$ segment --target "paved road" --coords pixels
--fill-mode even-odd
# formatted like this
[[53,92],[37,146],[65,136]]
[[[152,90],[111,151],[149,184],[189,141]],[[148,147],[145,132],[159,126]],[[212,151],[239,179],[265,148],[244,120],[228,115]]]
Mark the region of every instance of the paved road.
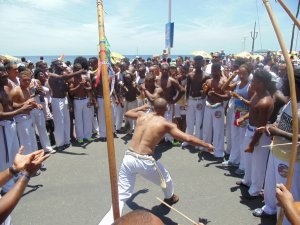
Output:
[[[97,225],[109,209],[111,200],[106,144],[101,142],[95,142],[82,146],[73,146],[63,152],[51,156],[46,163],[47,170],[36,177],[32,178],[24,196],[12,214],[14,225]],[[184,150],[179,147],[173,147],[166,145],[161,145],[157,157],[171,173],[175,186],[175,191],[180,197],[180,201],[173,206],[193,219],[211,225],[275,225],[275,219],[262,219],[253,217],[251,210],[263,205],[261,200],[250,201],[241,197],[241,193],[247,191],[238,187],[234,184],[239,178],[233,175],[231,171],[222,167],[220,162],[216,162],[210,154],[196,152],[193,148]],[[123,214],[132,210],[141,208],[149,210],[161,218],[166,225],[176,224],[187,225],[191,223],[173,211],[169,210],[158,202],[155,197],[157,196],[163,199],[163,195],[161,189],[138,176],[134,196],[128,201]],[[120,135],[115,141],[117,166],[119,169],[129,136]]]

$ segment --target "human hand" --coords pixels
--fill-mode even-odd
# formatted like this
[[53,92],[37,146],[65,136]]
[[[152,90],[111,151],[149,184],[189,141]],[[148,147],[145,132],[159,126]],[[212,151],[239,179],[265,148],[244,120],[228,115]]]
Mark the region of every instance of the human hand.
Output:
[[25,150],[24,146],[21,146],[18,153],[16,154],[15,159],[13,165],[13,169],[17,172],[23,171],[28,173],[29,176],[31,176],[35,174],[41,166],[41,163],[49,157],[51,156],[49,155],[45,155],[43,150],[36,151],[32,153],[27,155],[23,155],[24,150]]
[[242,97],[235,92],[231,91],[230,91],[230,95],[235,98],[239,99]]
[[34,107],[34,105],[29,103],[26,103],[26,101],[20,109],[22,114],[28,114]]
[[238,126],[242,126],[241,125],[244,121],[245,120],[241,117],[242,118],[238,118],[236,121],[236,125]]
[[212,89],[208,91],[208,96],[212,96],[215,95],[215,92],[213,88]]
[[254,146],[250,145],[245,149],[245,152],[249,153],[253,153],[254,149]]
[[142,111],[148,111],[150,107],[148,104],[144,104],[141,108]]
[[207,146],[208,152],[213,152],[214,150],[214,146],[210,144],[208,144],[208,148]]
[[282,184],[277,184],[276,187],[276,197],[278,201],[278,205],[283,208],[286,209],[289,207],[291,207],[293,205],[294,201],[293,197],[290,191],[288,191],[286,187]]
[[37,104],[37,108],[41,110],[43,109],[43,105],[41,104]]

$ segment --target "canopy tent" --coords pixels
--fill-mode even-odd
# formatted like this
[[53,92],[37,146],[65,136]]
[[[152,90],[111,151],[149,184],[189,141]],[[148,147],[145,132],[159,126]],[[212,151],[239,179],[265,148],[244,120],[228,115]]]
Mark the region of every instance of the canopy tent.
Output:
[[235,55],[234,57],[237,58],[244,58],[248,59],[254,56],[251,55],[251,53],[244,51],[245,52],[241,52]]
[[198,51],[196,51],[192,52],[192,55],[195,56],[201,56],[205,59],[211,59],[212,58],[210,54],[202,50]]

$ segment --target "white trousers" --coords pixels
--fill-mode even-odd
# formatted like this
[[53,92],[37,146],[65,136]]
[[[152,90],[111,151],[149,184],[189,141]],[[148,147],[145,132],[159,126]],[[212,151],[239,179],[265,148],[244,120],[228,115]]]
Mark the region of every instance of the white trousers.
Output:
[[[172,122],[173,122],[173,116],[174,108],[174,104],[168,104],[167,108],[167,112],[166,110],[164,117],[167,121]],[[165,140],[168,141],[173,142],[174,140],[173,136],[172,136],[168,133],[166,134],[165,135]]]
[[[138,107],[138,100],[135,100],[131,102],[127,101],[125,101],[125,106],[124,104],[125,112],[126,112],[130,110]],[[135,129],[135,124],[136,124],[135,120],[130,119],[126,119],[129,123],[130,124],[130,128],[131,130]]]
[[197,138],[200,138],[200,127],[201,129],[204,114],[205,106],[205,99],[197,98],[199,99],[188,99],[188,104],[186,117],[186,121],[187,129],[186,127],[187,134],[194,135],[194,133]]
[[[13,121],[4,120],[6,121],[0,121],[0,171],[3,171],[13,165],[14,160],[19,148],[19,141],[18,139],[16,127],[16,123]],[[11,179],[3,186],[2,187],[3,191],[7,192],[13,187],[15,183],[13,179]],[[5,138],[6,140],[7,145],[5,145]]]
[[[99,127],[100,137],[105,138],[106,138],[106,126],[105,117],[104,104],[104,100],[105,99],[97,97],[98,109],[98,119]],[[113,114],[113,108],[111,104],[112,120],[114,119]],[[115,132],[115,126],[113,125],[113,128]],[[112,123],[112,124],[114,124],[113,120]]]
[[87,105],[89,102],[89,98],[81,100],[75,99],[74,100],[73,104],[74,108],[75,124],[75,128],[76,138],[79,140],[91,138],[92,134],[92,125],[93,111],[93,107],[88,107]]
[[[255,146],[253,153],[245,153],[245,173],[244,177],[242,181],[245,184],[250,187],[248,191],[250,195],[255,196],[259,195],[259,194],[262,189],[264,183],[265,175],[267,164],[267,160],[269,152],[269,148],[262,148],[261,146],[265,145],[269,145],[271,143],[271,139],[265,134],[263,134],[260,139],[258,145]],[[245,150],[251,141],[254,134],[256,128],[252,126],[248,125],[248,126],[243,142],[243,146]]]
[[[287,179],[287,172],[289,167],[289,163],[282,161],[277,158],[270,152],[269,156],[268,163],[265,180],[264,192],[264,196],[265,204],[262,210],[268,214],[274,214],[279,213],[280,209],[277,205],[276,192],[276,184],[281,183],[285,184]],[[293,180],[291,188],[291,192],[293,195],[295,201],[300,201],[300,162],[298,161],[295,165],[294,169]],[[285,225],[290,224],[285,217],[283,224]]]
[[232,118],[233,118],[234,110],[233,103],[230,102],[232,101],[229,101],[227,110],[226,119],[225,130],[226,147],[225,152],[228,154],[230,154],[232,146],[231,135],[231,128],[233,123]]
[[49,151],[53,150],[51,146],[49,138],[46,127],[46,122],[45,118],[44,111],[39,109],[33,109],[30,113],[31,119],[32,117],[33,126],[36,127],[42,147],[43,147],[44,151]]
[[243,127],[239,127],[234,125],[234,121],[237,119],[236,116],[236,112],[235,112],[230,116],[232,116],[231,121],[231,129],[230,127],[231,133],[231,143],[232,141],[231,147],[229,161],[235,164],[241,164],[240,168],[243,169],[244,169],[244,150],[245,150],[241,144],[240,144],[242,139],[243,141],[247,128],[247,126]]
[[[125,155],[120,169],[119,176],[118,186],[119,196],[120,214],[122,214],[123,207],[126,200],[130,198],[133,192],[136,179],[136,175],[139,174],[143,177],[156,185],[160,186],[160,178],[158,174],[154,165],[153,161],[150,160],[140,159],[131,155]],[[174,193],[174,188],[172,180],[169,172],[165,169],[163,165],[156,161],[156,163],[163,176],[165,180],[167,185],[166,189],[162,189],[166,198],[171,198]],[[113,213],[112,208],[110,210],[101,221],[98,225],[108,225],[113,223]]]
[[54,127],[55,127],[54,131],[54,135],[56,143],[57,148],[66,144],[70,144],[70,117],[68,105],[68,101],[67,97],[64,98],[52,98],[52,107],[53,115]]
[[22,145],[25,147],[24,154],[24,155],[29,154],[37,150],[38,150],[35,131],[33,127],[33,123],[30,115],[20,114],[15,117],[16,124],[18,137],[19,139],[20,145]]
[[124,115],[124,107],[120,107],[122,106],[119,104],[115,106],[115,124],[116,130],[120,130],[122,126]]
[[216,157],[223,157],[224,155],[224,110],[223,106],[219,105],[221,106],[214,108],[207,106],[205,108],[203,123],[203,140],[207,143],[211,143],[212,141],[214,148],[215,146],[214,155]]

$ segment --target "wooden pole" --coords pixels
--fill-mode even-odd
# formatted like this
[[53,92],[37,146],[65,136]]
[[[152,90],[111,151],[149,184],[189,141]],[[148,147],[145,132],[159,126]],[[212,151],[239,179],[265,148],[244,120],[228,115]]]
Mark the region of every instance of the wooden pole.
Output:
[[[291,62],[289,58],[288,52],[279,27],[274,15],[270,4],[268,0],[263,0],[263,2],[265,6],[268,13],[276,34],[278,40],[283,54],[287,65],[287,69],[290,89],[291,101],[292,105],[293,127],[293,136],[292,141],[291,156],[290,160],[286,186],[288,190],[290,190],[293,179],[294,167],[296,161],[297,153],[298,131],[298,122],[297,103],[295,87],[295,83],[293,67]],[[280,214],[277,221],[277,225],[281,225],[283,221],[284,214],[282,209],[281,208]]]
[[108,154],[109,167],[111,187],[112,203],[113,210],[114,220],[118,219],[120,216],[119,208],[118,189],[116,163],[114,147],[113,126],[112,121],[112,117],[110,97],[109,83],[108,72],[108,63],[106,55],[105,34],[104,27],[103,0],[97,0],[98,21],[99,43],[100,48],[99,55],[99,59],[101,63],[101,75],[103,87],[104,106],[105,114],[106,129]]
[[293,21],[296,26],[298,27],[299,30],[300,28],[300,23],[297,19],[292,13],[282,0],[277,0],[283,8]]

